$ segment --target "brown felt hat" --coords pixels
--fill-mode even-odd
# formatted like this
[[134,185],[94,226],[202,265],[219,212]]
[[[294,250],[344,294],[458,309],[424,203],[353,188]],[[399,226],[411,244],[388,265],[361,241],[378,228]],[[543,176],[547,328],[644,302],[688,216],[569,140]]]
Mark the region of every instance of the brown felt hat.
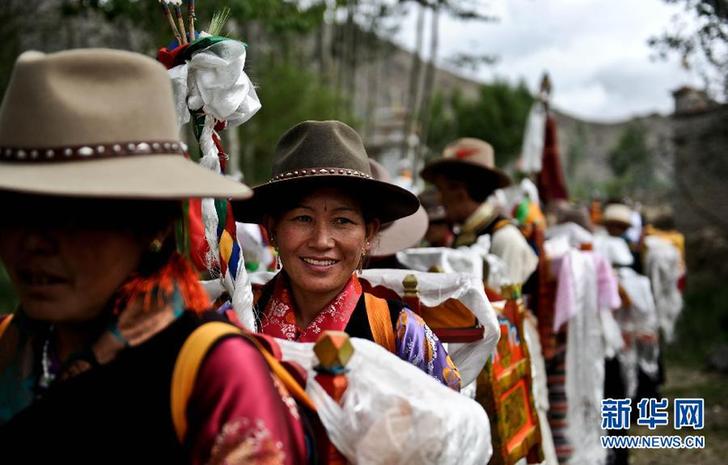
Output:
[[[428,216],[424,209],[421,205],[415,213],[386,224],[382,225],[379,235],[372,248],[370,255],[374,257],[382,257],[392,255],[400,251],[417,245],[422,239],[427,231],[428,225]],[[391,183],[391,179],[385,168],[380,164],[371,158],[369,161],[373,177],[378,180]]]
[[495,155],[492,146],[488,143],[482,140],[474,138],[461,138],[451,143],[445,147],[442,157],[426,165],[420,173],[423,179],[429,182],[433,182],[436,176],[440,175],[469,184],[485,186],[492,186],[493,190],[505,187],[512,183],[510,177],[495,166]]
[[17,59],[0,111],[0,190],[41,195],[94,198],[143,199],[173,200],[197,197],[245,198],[250,196],[250,188],[212,172],[185,158],[185,145],[180,141],[173,102],[170,80],[164,67],[149,57],[125,51],[102,49],[81,49],[48,54],[33,51],[24,53]]
[[262,223],[266,214],[282,202],[297,198],[303,192],[320,187],[338,187],[361,199],[367,212],[382,223],[387,223],[414,213],[421,206],[416,196],[405,189],[390,183],[377,180],[372,177],[368,157],[360,136],[350,126],[338,121],[304,121],[289,129],[278,142],[273,157],[272,178],[266,183],[255,187],[253,198],[233,203],[235,219],[243,222]]

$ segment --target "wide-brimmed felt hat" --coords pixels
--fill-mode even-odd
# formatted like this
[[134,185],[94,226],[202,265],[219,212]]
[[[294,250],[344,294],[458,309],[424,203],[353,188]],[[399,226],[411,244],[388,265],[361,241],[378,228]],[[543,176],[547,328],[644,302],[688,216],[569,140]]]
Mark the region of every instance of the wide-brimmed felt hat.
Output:
[[240,221],[256,223],[262,223],[266,215],[274,211],[276,206],[290,201],[303,193],[319,187],[336,187],[350,193],[362,201],[367,212],[382,223],[387,223],[412,214],[419,208],[419,201],[414,194],[396,185],[374,179],[370,171],[369,159],[360,136],[350,126],[338,121],[304,121],[289,129],[278,142],[273,157],[272,177],[267,183],[254,187],[254,197],[243,201],[233,202],[235,218]]
[[632,223],[632,209],[628,206],[623,204],[613,203],[606,207],[602,216],[602,220],[603,224],[613,224],[626,227],[631,227]]
[[495,166],[495,155],[492,146],[488,143],[482,140],[474,138],[460,138],[445,147],[442,157],[427,164],[419,174],[428,182],[433,182],[436,176],[443,175],[449,178],[471,184],[483,186],[491,186],[493,190],[505,187],[512,183],[510,177]]
[[102,49],[82,49],[49,54],[26,51],[17,60],[0,111],[0,191],[70,197],[173,200],[195,197],[248,198],[251,192],[246,186],[208,170],[185,158],[185,145],[180,141],[173,102],[170,79],[164,67],[149,57],[125,51]]
[[[400,251],[417,245],[423,239],[428,227],[428,217],[424,208],[420,206],[415,213],[412,214],[381,226],[379,235],[372,248],[370,255],[374,257],[382,257],[392,255]],[[369,161],[372,175],[375,179],[386,182],[391,183],[391,179],[387,171],[381,164],[371,158]]]

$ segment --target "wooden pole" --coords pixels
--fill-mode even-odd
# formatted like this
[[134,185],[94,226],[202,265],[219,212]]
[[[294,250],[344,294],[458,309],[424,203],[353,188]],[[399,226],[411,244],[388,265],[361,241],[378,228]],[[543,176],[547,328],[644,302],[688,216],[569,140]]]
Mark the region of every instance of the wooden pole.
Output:
[[184,19],[182,15],[181,6],[180,7],[181,0],[175,0],[174,5],[175,13],[178,25],[179,25],[179,29],[182,39],[180,45],[184,45],[188,43],[186,30],[185,28]]
[[175,23],[169,8],[168,4],[164,0],[160,0],[160,4],[164,15],[167,20],[174,35],[178,43],[181,44],[181,36],[179,31]]
[[195,23],[196,18],[195,11],[195,0],[187,0],[187,9],[189,25],[190,35],[189,41],[192,42],[196,40]]
[[[319,338],[314,347],[314,351],[320,363],[314,368],[318,374],[314,378],[324,389],[335,402],[340,402],[348,386],[348,380],[346,376],[347,370],[346,366],[354,351],[348,335],[342,331],[325,331]],[[325,456],[324,464],[332,465],[347,465],[346,459],[335,447],[331,442],[327,440],[322,452]]]

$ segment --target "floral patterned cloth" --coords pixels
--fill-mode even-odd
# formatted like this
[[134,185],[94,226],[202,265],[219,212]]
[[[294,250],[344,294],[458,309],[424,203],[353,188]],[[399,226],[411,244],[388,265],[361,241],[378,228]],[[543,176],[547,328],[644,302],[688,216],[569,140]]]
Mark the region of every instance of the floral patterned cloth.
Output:
[[267,304],[261,320],[261,332],[277,338],[301,342],[316,342],[323,331],[330,330],[343,331],[349,321],[358,301],[362,295],[362,287],[358,280],[354,277],[350,279],[339,294],[322,310],[315,317],[306,328],[300,328],[297,324],[293,301],[286,279],[280,275],[275,278],[273,294]]
[[403,308],[400,312],[396,328],[396,354],[402,359],[416,366],[429,375],[437,379],[442,383],[457,391],[461,389],[461,377],[458,369],[446,351],[443,345],[421,317],[408,308]]
[[[295,307],[285,274],[279,274],[274,278],[272,293],[263,310],[261,320],[261,332],[272,337],[301,342],[316,342],[323,331],[330,330],[344,331],[358,305],[363,298],[362,286],[354,274],[342,290],[305,328],[301,328],[296,321]],[[400,311],[395,330],[395,353],[402,359],[416,366],[429,375],[451,388],[459,391],[461,384],[459,371],[447,353],[443,345],[421,317],[406,307]]]

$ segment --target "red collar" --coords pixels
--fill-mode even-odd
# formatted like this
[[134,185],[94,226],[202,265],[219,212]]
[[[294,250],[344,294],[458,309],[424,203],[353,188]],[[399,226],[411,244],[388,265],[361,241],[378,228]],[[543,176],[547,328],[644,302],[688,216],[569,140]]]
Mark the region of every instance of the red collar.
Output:
[[261,323],[261,332],[267,335],[279,338],[301,342],[316,342],[323,331],[330,330],[343,331],[347,325],[354,310],[363,292],[359,280],[353,274],[340,293],[316,315],[306,328],[300,328],[296,321],[296,310],[288,283],[288,278],[282,273],[275,277],[274,290],[264,310]]

